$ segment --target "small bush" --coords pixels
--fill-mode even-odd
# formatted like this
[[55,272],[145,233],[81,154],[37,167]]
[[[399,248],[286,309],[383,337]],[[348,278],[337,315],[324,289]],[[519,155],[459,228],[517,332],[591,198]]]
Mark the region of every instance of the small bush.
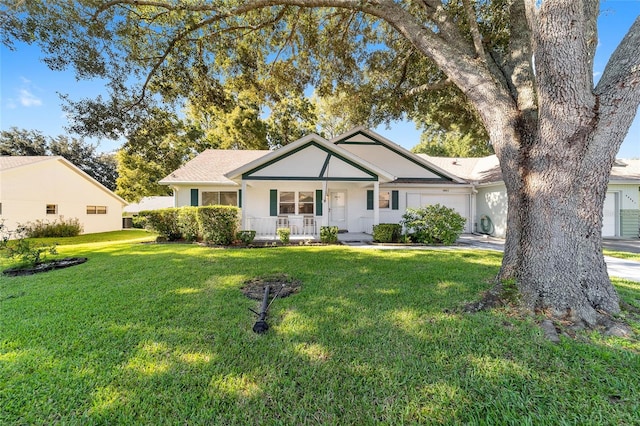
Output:
[[169,241],[175,241],[182,238],[182,233],[179,225],[178,216],[180,208],[168,208],[164,209],[143,211],[139,215],[146,218],[147,226],[165,238]]
[[399,242],[402,232],[402,227],[400,224],[382,223],[384,224],[374,225],[373,228],[373,240],[377,242],[388,243],[395,242]]
[[61,219],[50,222],[46,220],[37,220],[34,222],[28,222],[19,226],[19,228],[23,229],[24,233],[27,238],[67,237],[77,236],[84,230],[78,218],[72,218],[67,220]]
[[290,232],[291,232],[289,228],[278,228],[277,230],[277,234],[280,241],[284,244],[288,244],[290,240]]
[[453,244],[458,238],[463,231],[466,220],[453,209],[437,204],[436,204],[417,209],[408,208],[403,216],[401,222],[410,236],[412,241],[419,243],[430,244]]
[[0,251],[5,257],[18,259],[24,264],[28,266],[34,266],[44,261],[47,253],[52,254],[57,254],[56,244],[49,245],[39,244],[29,240],[25,239],[25,228],[21,227],[14,231],[9,231],[1,220],[0,223]]
[[234,241],[239,228],[239,217],[240,209],[233,206],[204,206],[197,209],[197,216],[201,234],[204,240],[215,245],[229,245]]
[[237,236],[240,241],[244,244],[247,245],[252,243],[255,238],[256,234],[256,230],[242,230],[244,231],[239,231]]
[[186,206],[180,208],[177,215],[178,223],[178,227],[183,238],[187,241],[196,241],[200,236],[200,229],[197,217],[197,207]]
[[321,226],[320,231],[320,239],[322,243],[333,244],[338,242],[338,226]]

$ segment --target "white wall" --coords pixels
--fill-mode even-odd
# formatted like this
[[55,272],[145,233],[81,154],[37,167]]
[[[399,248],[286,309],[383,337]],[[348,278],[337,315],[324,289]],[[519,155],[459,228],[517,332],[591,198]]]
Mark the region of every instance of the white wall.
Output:
[[506,235],[507,211],[507,200],[506,187],[502,184],[492,186],[477,188],[478,192],[476,196],[476,213],[475,222],[477,226],[476,232],[483,232],[481,225],[482,216],[486,216],[493,225],[493,231],[492,235],[503,239]]
[[[52,222],[58,219],[67,219],[77,218],[83,226],[83,233],[109,232],[122,229],[122,212],[123,204],[115,197],[63,163],[56,160],[48,160],[3,171],[0,183],[0,201],[2,205],[2,218],[9,229],[15,229],[17,225],[38,220],[46,220]],[[87,214],[86,205],[107,206],[107,214]],[[46,214],[46,204],[55,204],[59,207],[57,214]]]

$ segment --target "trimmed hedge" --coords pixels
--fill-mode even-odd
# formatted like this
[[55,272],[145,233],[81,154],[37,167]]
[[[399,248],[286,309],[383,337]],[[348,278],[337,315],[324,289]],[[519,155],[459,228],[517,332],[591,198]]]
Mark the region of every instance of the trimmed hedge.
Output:
[[339,228],[336,226],[320,226],[320,241],[323,243],[334,244],[338,242],[338,234]]
[[186,206],[180,208],[178,214],[178,228],[179,228],[183,239],[187,241],[195,241],[202,238],[200,227],[198,221],[198,207]]
[[147,219],[147,226],[170,241],[175,241],[182,238],[182,232],[179,225],[178,215],[181,208],[167,208],[165,209],[142,211],[138,215],[143,216]]
[[234,241],[240,225],[239,217],[240,209],[233,206],[203,206],[197,208],[197,218],[203,240],[216,245],[230,245]]
[[381,223],[383,224],[373,225],[373,240],[376,242],[386,243],[399,242],[402,232],[402,227],[400,224],[386,223]]

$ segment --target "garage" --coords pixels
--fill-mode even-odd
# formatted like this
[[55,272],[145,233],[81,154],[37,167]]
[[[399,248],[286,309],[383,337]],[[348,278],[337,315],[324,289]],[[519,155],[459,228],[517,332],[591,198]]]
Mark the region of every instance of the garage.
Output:
[[420,208],[429,205],[439,204],[453,209],[463,217],[466,218],[465,228],[464,232],[472,232],[471,227],[471,211],[470,194],[454,194],[440,193],[436,194],[430,193],[407,193],[407,208]]

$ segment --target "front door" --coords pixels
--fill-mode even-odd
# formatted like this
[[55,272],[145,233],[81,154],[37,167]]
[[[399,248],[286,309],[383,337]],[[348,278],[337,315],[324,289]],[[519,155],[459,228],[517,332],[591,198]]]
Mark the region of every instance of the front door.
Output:
[[330,191],[329,220],[331,226],[336,226],[340,229],[346,229],[346,191]]

